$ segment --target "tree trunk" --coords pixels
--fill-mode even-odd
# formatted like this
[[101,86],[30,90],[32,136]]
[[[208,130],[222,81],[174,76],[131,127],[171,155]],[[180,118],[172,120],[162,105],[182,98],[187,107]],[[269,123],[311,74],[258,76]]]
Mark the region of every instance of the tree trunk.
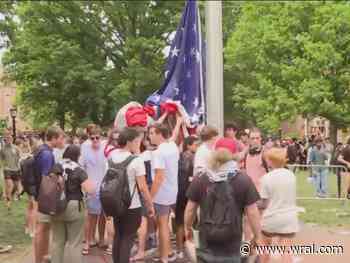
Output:
[[62,130],[64,130],[65,126],[65,115],[63,112],[59,118],[59,125]]
[[337,143],[337,134],[338,128],[337,124],[331,121],[330,120],[330,125],[329,129],[330,133],[329,135],[331,143],[334,145],[338,144]]

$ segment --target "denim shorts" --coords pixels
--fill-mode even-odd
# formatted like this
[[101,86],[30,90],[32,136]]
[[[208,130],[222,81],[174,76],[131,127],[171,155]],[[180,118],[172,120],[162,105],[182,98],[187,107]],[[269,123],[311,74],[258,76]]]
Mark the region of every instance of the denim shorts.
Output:
[[102,207],[101,202],[99,198],[100,197],[94,196],[89,195],[86,199],[86,205],[88,213],[88,214],[95,215],[101,215],[102,211]]

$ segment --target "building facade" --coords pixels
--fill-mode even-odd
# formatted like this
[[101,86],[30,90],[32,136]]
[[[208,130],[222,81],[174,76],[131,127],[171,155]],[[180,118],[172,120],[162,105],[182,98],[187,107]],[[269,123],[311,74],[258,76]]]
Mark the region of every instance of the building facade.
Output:
[[[1,68],[0,69],[0,122],[2,125],[6,123],[7,128],[12,128],[12,119],[10,113],[10,109],[15,105],[16,95],[16,85],[14,82],[10,82],[6,80],[5,80],[3,72]],[[20,112],[17,113],[16,122],[16,130],[19,132],[29,131],[30,127],[23,119]]]

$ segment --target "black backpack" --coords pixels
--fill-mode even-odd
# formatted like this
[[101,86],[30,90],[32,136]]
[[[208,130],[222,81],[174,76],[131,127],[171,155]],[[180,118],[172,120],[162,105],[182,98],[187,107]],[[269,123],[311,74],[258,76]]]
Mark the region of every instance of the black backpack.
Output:
[[200,218],[199,230],[203,233],[203,237],[208,244],[217,246],[222,244],[226,244],[240,238],[242,234],[241,231],[241,216],[238,211],[239,210],[235,200],[232,185],[233,176],[225,181],[217,182],[210,182],[207,189],[207,193],[200,205],[201,209]]
[[189,180],[193,175],[193,159],[189,158],[189,156],[182,153],[180,156],[179,160],[178,171],[178,197],[180,198],[180,202],[184,198],[186,198],[186,192],[190,184],[190,180]]
[[68,175],[64,171],[60,164],[56,164],[47,176],[43,176],[40,187],[38,198],[38,211],[44,214],[53,216],[58,215],[64,212],[67,206],[68,201],[66,194],[66,182],[68,179]]
[[25,159],[20,162],[21,172],[21,179],[22,185],[24,190],[28,195],[37,197],[41,181],[41,176],[38,171],[36,163],[36,160],[43,150],[44,149],[40,149],[33,153],[33,155]]
[[132,194],[130,194],[128,177],[127,170],[128,165],[137,157],[132,155],[130,156],[124,161],[120,163],[115,163],[109,159],[109,167],[103,180],[101,184],[100,191],[100,198],[103,210],[107,216],[122,217],[126,213],[130,206],[131,202],[136,190],[136,184]]

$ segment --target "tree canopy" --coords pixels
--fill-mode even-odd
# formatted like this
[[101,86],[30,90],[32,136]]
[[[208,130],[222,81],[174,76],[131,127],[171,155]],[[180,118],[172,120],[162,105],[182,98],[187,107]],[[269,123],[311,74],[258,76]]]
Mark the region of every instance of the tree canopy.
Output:
[[231,75],[231,99],[235,108],[240,108],[247,117],[251,116],[259,126],[271,131],[276,131],[280,126],[281,121],[288,120],[300,114],[306,117],[318,115],[329,119],[334,127],[340,128],[350,124],[350,96],[349,92],[350,70],[350,9],[348,3],[306,2],[302,3],[281,2],[277,3],[247,3],[242,7],[240,19],[225,49],[225,74]]
[[183,2],[153,1],[139,1],[135,2],[125,1],[43,1],[39,2],[19,2],[13,5],[13,14],[11,23],[2,23],[10,40],[9,48],[3,59],[7,72],[17,82],[20,92],[19,103],[24,106],[25,113],[32,116],[36,124],[57,121],[62,127],[68,122],[73,128],[87,121],[91,121],[103,125],[110,124],[117,109],[130,100],[144,101],[145,97],[158,88],[162,80],[162,71],[165,60],[163,51],[170,41],[169,36],[176,29],[183,6]]

